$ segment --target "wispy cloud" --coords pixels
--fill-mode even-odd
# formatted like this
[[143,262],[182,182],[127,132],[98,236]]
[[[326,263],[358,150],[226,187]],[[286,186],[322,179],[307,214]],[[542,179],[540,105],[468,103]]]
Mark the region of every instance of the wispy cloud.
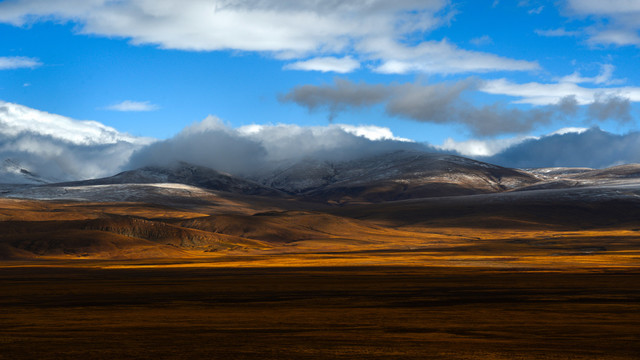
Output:
[[481,46],[491,44],[493,43],[493,41],[491,37],[487,35],[485,35],[478,37],[474,38],[469,41],[470,43],[476,46]]
[[546,83],[533,82],[525,83],[516,83],[503,78],[484,82],[479,90],[491,94],[511,96],[517,98],[513,103],[518,103],[536,105],[546,105],[556,103],[563,98],[569,96],[574,97],[578,104],[584,105],[594,102],[598,97],[615,98],[622,98],[627,99],[632,102],[640,102],[640,87],[627,86],[621,87],[583,87],[574,82],[564,81],[566,82]]
[[536,34],[541,36],[550,37],[574,37],[578,36],[582,33],[578,31],[569,31],[563,28],[556,28],[558,29],[554,29],[540,30],[541,29],[535,30]]
[[602,64],[600,72],[596,76],[590,77],[585,77],[580,74],[580,72],[576,71],[570,75],[559,78],[557,82],[583,83],[581,84],[587,83],[601,85],[614,85],[623,83],[626,81],[623,79],[613,79],[613,73],[616,67],[611,64]]
[[41,66],[42,64],[37,58],[23,57],[0,57],[0,70],[7,70],[25,68],[35,68]]
[[528,11],[528,13],[532,15],[536,15],[540,14],[544,10],[544,6],[538,6],[540,7],[533,8]]
[[136,101],[126,100],[121,102],[105,107],[105,109],[114,111],[127,112],[145,112],[158,110],[160,107],[147,101],[142,101],[144,102]]
[[640,17],[640,2],[632,0],[601,1],[597,0],[566,0],[566,6],[570,13],[576,16],[585,17],[590,17],[595,19],[594,23],[583,30],[588,36],[588,43],[593,45],[640,46],[640,22],[637,21]]
[[285,65],[283,68],[287,70],[295,70],[318,71],[325,72],[348,73],[360,68],[360,63],[349,56],[341,58],[331,57],[325,57],[315,58],[304,61],[300,61]]

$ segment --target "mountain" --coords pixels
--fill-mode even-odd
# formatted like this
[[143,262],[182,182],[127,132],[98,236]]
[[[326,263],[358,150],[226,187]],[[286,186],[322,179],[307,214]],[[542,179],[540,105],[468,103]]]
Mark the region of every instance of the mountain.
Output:
[[181,162],[171,167],[152,166],[124,172],[110,177],[81,181],[52,184],[33,188],[23,189],[8,196],[44,199],[77,199],[115,201],[144,201],[145,196],[152,198],[178,191],[174,186],[150,187],[141,185],[164,184],[177,184],[196,188],[187,191],[198,193],[203,189],[242,195],[288,198],[324,203],[381,202],[407,199],[492,193],[506,191],[540,182],[540,177],[522,170],[505,168],[457,156],[410,151],[399,151],[351,161],[333,162],[311,159],[278,169],[262,176],[249,179],[220,172],[213,169]]
[[[5,186],[1,189],[4,196],[18,198],[99,201],[136,201],[160,203],[205,203],[218,192],[240,196],[255,196],[311,202],[321,204],[377,203],[401,200],[500,193],[518,191],[561,189],[595,186],[614,186],[637,183],[640,179],[640,165],[634,164],[618,166],[605,169],[575,168],[545,168],[524,170],[507,168],[458,156],[414,151],[398,151],[355,160],[334,162],[311,159],[288,165],[258,176],[246,178],[221,172],[205,167],[181,162],[169,167],[150,166],[123,172],[110,177],[82,181],[48,184],[37,186]],[[46,183],[46,180],[22,168],[15,162],[5,161],[4,168],[36,185]]]
[[536,183],[540,181],[539,177],[525,171],[506,168],[457,156],[410,151],[399,151],[357,160],[333,163],[325,161],[310,160],[298,163],[258,180],[263,184],[285,192],[310,199],[328,201],[340,203],[356,201],[376,202],[416,198],[464,195],[501,192]]
[[169,183],[187,185],[205,189],[248,195],[271,196],[280,197],[285,195],[279,191],[269,187],[264,186],[258,183],[208,168],[182,162],[172,167],[156,167],[152,166],[123,172],[113,176],[104,178],[58,184],[65,186],[81,186],[127,184],[148,184]]

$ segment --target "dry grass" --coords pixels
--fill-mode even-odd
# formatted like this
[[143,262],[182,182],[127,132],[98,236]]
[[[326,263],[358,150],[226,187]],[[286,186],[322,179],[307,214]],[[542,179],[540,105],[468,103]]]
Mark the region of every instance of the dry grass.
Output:
[[362,208],[321,211],[321,206],[304,209],[304,204],[241,201],[237,199],[190,207],[127,203],[43,202],[1,199],[0,208],[0,308],[0,359],[361,359],[529,359],[552,360],[636,359],[640,351],[640,237],[633,223],[591,227],[538,223],[541,217],[527,218],[464,215],[465,221],[453,222],[450,216],[439,217],[399,205],[388,216]]
[[4,268],[0,273],[0,359],[346,359],[579,359],[636,359],[640,349],[640,297],[638,272],[598,272],[592,273],[496,271],[479,268],[432,268],[360,267],[340,268],[170,269],[161,267],[147,269],[26,268]]

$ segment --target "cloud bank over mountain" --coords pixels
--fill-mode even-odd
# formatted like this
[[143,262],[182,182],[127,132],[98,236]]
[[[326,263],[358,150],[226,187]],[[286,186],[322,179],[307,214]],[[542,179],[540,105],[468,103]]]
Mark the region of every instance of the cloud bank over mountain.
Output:
[[372,126],[357,127],[336,124],[327,126],[305,127],[294,125],[254,125],[234,129],[226,125],[218,118],[210,116],[200,122],[189,126],[171,139],[154,143],[134,154],[128,167],[133,168],[149,165],[167,166],[179,161],[183,161],[235,174],[251,175],[256,172],[271,171],[278,167],[308,159],[335,161],[350,160],[397,150],[410,150],[435,151],[435,149],[426,145],[408,141],[394,137],[388,129]]
[[556,133],[540,137],[529,136],[498,140],[471,140],[464,142],[451,141],[439,146],[418,143],[396,136],[387,128],[372,125],[360,126],[337,124],[309,127],[285,124],[271,125],[252,125],[235,128],[212,116],[189,126],[173,137],[165,140],[134,137],[94,121],[81,121],[40,111],[16,104],[1,102],[0,110],[0,182],[22,182],[21,169],[51,181],[75,180],[109,176],[121,171],[146,166],[169,166],[182,161],[240,175],[249,175],[271,171],[308,159],[332,161],[352,160],[394,151],[405,150],[454,153],[509,167],[585,166],[599,168],[623,163],[640,162],[640,132],[633,132],[622,135],[615,135],[596,128],[586,129],[563,129]]
[[592,128],[583,132],[573,132],[551,135],[536,139],[529,139],[505,149],[496,155],[479,159],[504,166],[522,168],[551,167],[585,167],[600,168],[630,163],[640,163],[640,132],[632,132],[622,135],[613,134],[603,131],[598,128]]
[[13,103],[0,102],[0,161],[10,161],[2,169],[12,178],[18,178],[15,173],[23,169],[49,180],[62,181],[107,176],[121,169],[133,152],[151,143],[151,139],[136,137],[121,133],[115,129],[93,121],[81,121],[33,109]]

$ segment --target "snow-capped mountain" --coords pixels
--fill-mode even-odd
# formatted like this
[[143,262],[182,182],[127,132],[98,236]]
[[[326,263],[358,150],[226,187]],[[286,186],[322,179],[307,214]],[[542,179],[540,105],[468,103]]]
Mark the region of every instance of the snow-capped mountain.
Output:
[[146,167],[130,171],[126,171],[110,177],[60,184],[68,187],[73,186],[108,185],[119,184],[148,184],[167,183],[188,185],[204,189],[249,195],[274,196],[283,196],[284,194],[277,190],[260,184],[255,182],[237,177],[208,168],[182,162],[171,167]]
[[382,155],[357,160],[341,162],[304,161],[284,169],[279,170],[259,180],[262,184],[293,194],[314,198],[323,198],[336,201],[351,200],[383,201],[410,198],[499,192],[539,182],[537,177],[524,171],[505,168],[457,156],[410,151],[398,151]]

